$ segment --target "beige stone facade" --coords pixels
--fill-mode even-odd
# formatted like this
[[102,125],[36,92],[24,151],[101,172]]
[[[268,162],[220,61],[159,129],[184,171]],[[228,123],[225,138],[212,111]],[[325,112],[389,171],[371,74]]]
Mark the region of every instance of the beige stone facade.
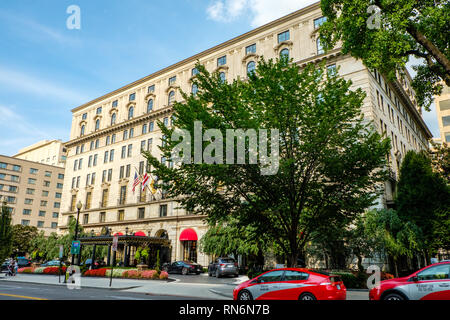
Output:
[[19,224],[28,225],[37,227],[39,231],[44,231],[45,235],[58,231],[57,226],[59,215],[63,189],[64,173],[64,169],[60,167],[46,165],[38,163],[0,155],[0,191],[1,201],[6,199],[12,211],[12,221],[14,225]]
[[436,110],[441,138],[441,142],[446,142],[448,145],[450,142],[450,88],[444,85],[443,91],[440,96],[435,97]]
[[61,140],[44,140],[24,148],[20,150],[17,154],[12,157],[16,158],[36,162],[53,166],[64,167],[66,160],[66,149],[63,144]]
[[[338,67],[340,75],[353,81],[353,89],[362,88],[367,94],[364,103],[363,111],[367,121],[373,121],[376,130],[386,133],[393,141],[393,148],[390,157],[392,172],[392,181],[386,183],[386,194],[380,199],[379,206],[388,206],[391,200],[400,162],[406,151],[412,149],[426,149],[431,134],[423,121],[414,99],[408,74],[395,83],[387,84],[379,73],[370,71],[360,62],[348,56],[343,56],[338,48],[325,54],[317,43],[317,24],[322,16],[319,3],[300,10],[175,64],[96,99],[72,110],[72,122],[70,140],[66,144],[68,154],[60,223],[61,232],[65,232],[69,215],[76,216],[75,204],[79,199],[84,204],[89,203],[81,212],[80,221],[87,230],[93,230],[98,233],[105,226],[112,228],[113,232],[123,232],[127,226],[130,233],[140,231],[153,236],[165,231],[172,243],[172,261],[186,258],[185,251],[187,243],[179,238],[184,229],[192,228],[200,239],[208,229],[203,221],[204,217],[189,215],[171,199],[161,199],[161,194],[152,199],[148,191],[142,199],[138,190],[134,195],[131,189],[135,171],[143,171],[146,165],[144,157],[140,153],[141,147],[158,157],[161,134],[155,121],[160,120],[170,123],[172,98],[181,102],[180,88],[185,92],[191,92],[195,65],[198,60],[209,71],[223,72],[226,80],[246,77],[249,63],[258,61],[261,56],[267,59],[288,53],[300,66],[325,60],[328,67]],[[211,259],[197,250],[197,261],[205,267]],[[120,193],[126,190],[126,195]]]

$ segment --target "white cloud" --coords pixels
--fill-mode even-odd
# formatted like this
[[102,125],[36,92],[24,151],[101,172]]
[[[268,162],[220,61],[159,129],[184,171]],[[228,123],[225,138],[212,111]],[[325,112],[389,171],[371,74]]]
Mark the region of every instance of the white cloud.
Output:
[[251,27],[257,27],[295,11],[317,2],[317,0],[214,0],[207,9],[208,17],[213,20],[221,22],[231,22],[245,14],[249,14],[251,18]]

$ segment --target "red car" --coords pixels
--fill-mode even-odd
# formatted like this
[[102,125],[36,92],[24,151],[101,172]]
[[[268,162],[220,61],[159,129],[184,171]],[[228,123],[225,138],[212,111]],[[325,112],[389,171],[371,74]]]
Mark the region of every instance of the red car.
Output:
[[234,300],[346,300],[346,288],[340,278],[326,273],[320,273],[306,269],[296,268],[285,268],[268,271],[237,286],[233,291],[233,296]]
[[428,266],[406,277],[381,281],[380,285],[369,291],[369,300],[450,300],[450,261],[446,261]]

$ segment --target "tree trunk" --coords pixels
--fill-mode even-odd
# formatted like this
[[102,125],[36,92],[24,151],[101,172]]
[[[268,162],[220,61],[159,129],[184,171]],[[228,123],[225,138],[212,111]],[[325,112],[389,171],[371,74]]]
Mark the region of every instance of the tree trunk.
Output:
[[425,262],[425,266],[428,266],[430,262],[429,255],[429,254],[428,250],[425,250],[424,252]]
[[399,277],[398,272],[397,259],[395,258],[393,259],[394,265],[395,277],[397,278]]

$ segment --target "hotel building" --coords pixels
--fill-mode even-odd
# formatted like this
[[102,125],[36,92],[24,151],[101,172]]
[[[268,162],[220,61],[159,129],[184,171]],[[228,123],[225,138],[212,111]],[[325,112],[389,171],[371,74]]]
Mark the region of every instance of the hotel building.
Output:
[[425,150],[432,135],[423,120],[411,87],[411,79],[407,73],[397,81],[388,83],[376,70],[370,72],[362,63],[347,55],[342,55],[338,48],[325,53],[318,40],[318,28],[324,20],[320,8],[320,3],[316,3],[186,59],[73,109],[70,139],[66,144],[68,151],[61,215],[59,222],[61,232],[65,232],[69,216],[76,216],[75,204],[80,200],[84,205],[79,220],[87,231],[100,232],[103,227],[111,228],[113,232],[125,233],[125,227],[131,233],[141,231],[148,235],[168,237],[171,242],[171,261],[185,259],[194,260],[206,267],[211,260],[198,249],[198,242],[208,229],[201,215],[191,215],[179,207],[174,199],[166,199],[159,194],[153,195],[148,192],[131,191],[135,170],[142,175],[147,164],[140,150],[149,150],[155,157],[160,157],[161,132],[156,124],[158,120],[170,125],[173,103],[182,99],[180,91],[195,93],[197,89],[191,82],[196,73],[195,65],[198,60],[210,72],[217,71],[224,80],[231,81],[237,78],[245,79],[248,72],[254,69],[261,56],[267,59],[287,55],[302,67],[309,63],[317,63],[325,60],[328,68],[333,69],[339,68],[339,75],[354,82],[352,89],[360,88],[367,93],[362,110],[366,119],[373,122],[375,129],[392,139],[392,149],[389,157],[391,177],[385,184],[385,193],[379,200],[379,207],[387,207],[392,204],[400,163],[407,150]]
[[61,140],[43,140],[32,145],[24,148],[20,150],[17,154],[12,157],[16,158],[36,162],[53,166],[58,166],[64,168],[66,159],[66,149],[63,144]]
[[445,142],[450,145],[450,88],[444,84],[443,90],[440,96],[435,96],[436,112],[438,120],[439,127],[441,138],[441,142]]
[[1,203],[5,200],[12,213],[12,224],[15,225],[19,224],[37,227],[39,231],[44,231],[45,235],[49,235],[53,232],[57,232],[58,221],[62,197],[64,176],[64,168],[42,164],[25,160],[0,155],[0,189]]

